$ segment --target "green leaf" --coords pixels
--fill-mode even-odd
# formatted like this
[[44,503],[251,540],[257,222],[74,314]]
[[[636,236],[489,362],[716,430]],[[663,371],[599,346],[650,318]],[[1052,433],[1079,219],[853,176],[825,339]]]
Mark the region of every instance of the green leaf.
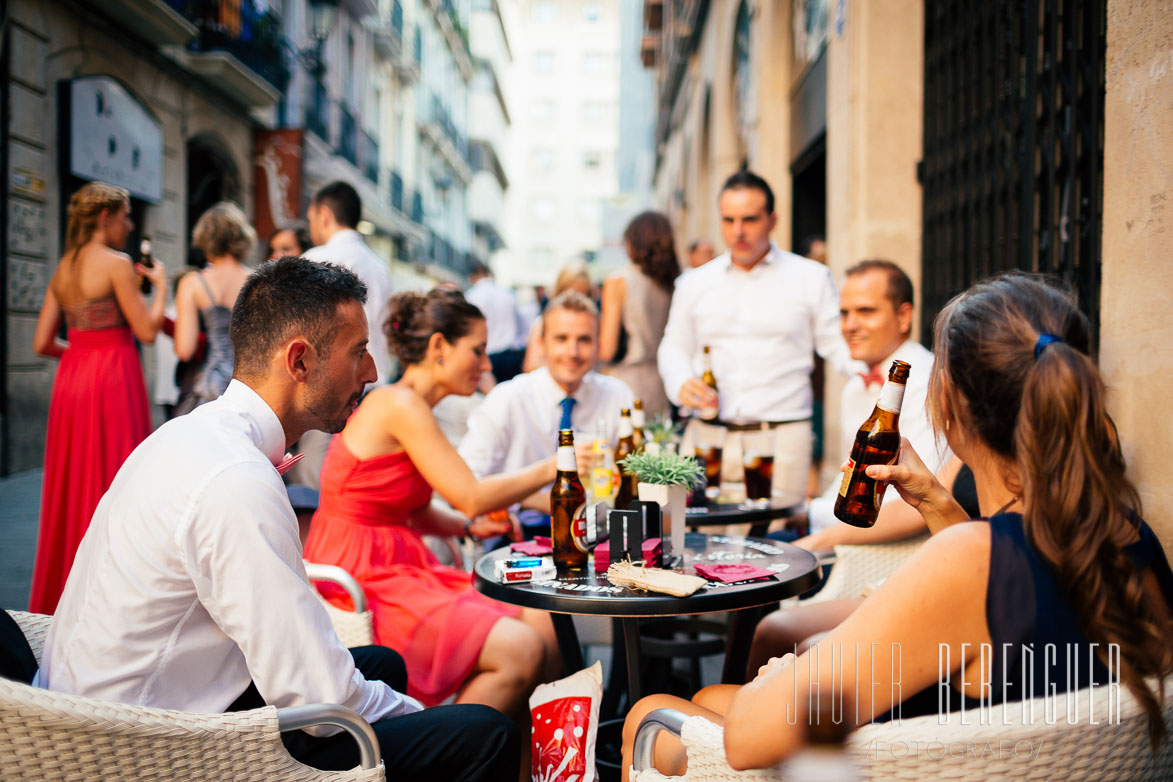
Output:
[[677,485],[692,486],[704,472],[703,466],[692,456],[684,456],[674,453],[662,452],[658,454],[649,454],[645,450],[628,456],[619,463],[624,471],[637,476],[640,482],[662,485]]

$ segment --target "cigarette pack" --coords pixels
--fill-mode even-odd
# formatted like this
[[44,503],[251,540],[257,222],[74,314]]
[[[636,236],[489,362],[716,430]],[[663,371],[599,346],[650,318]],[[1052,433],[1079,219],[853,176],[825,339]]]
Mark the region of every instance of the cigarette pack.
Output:
[[555,579],[558,573],[552,563],[544,560],[537,566],[511,567],[512,563],[506,560],[500,560],[495,563],[494,570],[495,577],[501,583],[520,583],[545,581]]

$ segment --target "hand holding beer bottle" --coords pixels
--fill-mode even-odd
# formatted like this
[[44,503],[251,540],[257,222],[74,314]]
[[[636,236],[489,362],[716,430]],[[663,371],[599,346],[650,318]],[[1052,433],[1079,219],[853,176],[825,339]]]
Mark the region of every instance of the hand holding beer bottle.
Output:
[[899,452],[901,441],[898,424],[906,383],[910,372],[910,364],[896,359],[891,365],[888,378],[872,413],[859,429],[852,447],[848,468],[845,472],[834,509],[834,516],[847,523],[859,527],[872,527],[875,523],[887,485],[887,481],[879,481],[867,475],[867,466],[894,463]]
[[583,569],[587,563],[585,516],[586,494],[578,474],[575,456],[573,430],[559,430],[557,456],[557,474],[551,490],[550,502],[551,514],[551,532],[554,564],[558,570]]

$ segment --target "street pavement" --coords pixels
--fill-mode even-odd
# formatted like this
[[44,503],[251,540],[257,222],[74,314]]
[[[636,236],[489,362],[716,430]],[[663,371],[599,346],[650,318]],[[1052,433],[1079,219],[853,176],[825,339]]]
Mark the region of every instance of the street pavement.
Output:
[[0,608],[27,610],[36,544],[39,517],[42,470],[38,469],[0,478]]

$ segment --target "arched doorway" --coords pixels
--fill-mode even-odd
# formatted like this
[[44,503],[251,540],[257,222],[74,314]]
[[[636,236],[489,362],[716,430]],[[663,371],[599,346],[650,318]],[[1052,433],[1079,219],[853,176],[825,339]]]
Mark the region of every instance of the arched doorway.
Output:
[[237,168],[225,146],[215,136],[200,134],[187,141],[187,217],[185,241],[190,248],[191,231],[201,215],[214,204],[225,199],[241,203],[241,179]]

